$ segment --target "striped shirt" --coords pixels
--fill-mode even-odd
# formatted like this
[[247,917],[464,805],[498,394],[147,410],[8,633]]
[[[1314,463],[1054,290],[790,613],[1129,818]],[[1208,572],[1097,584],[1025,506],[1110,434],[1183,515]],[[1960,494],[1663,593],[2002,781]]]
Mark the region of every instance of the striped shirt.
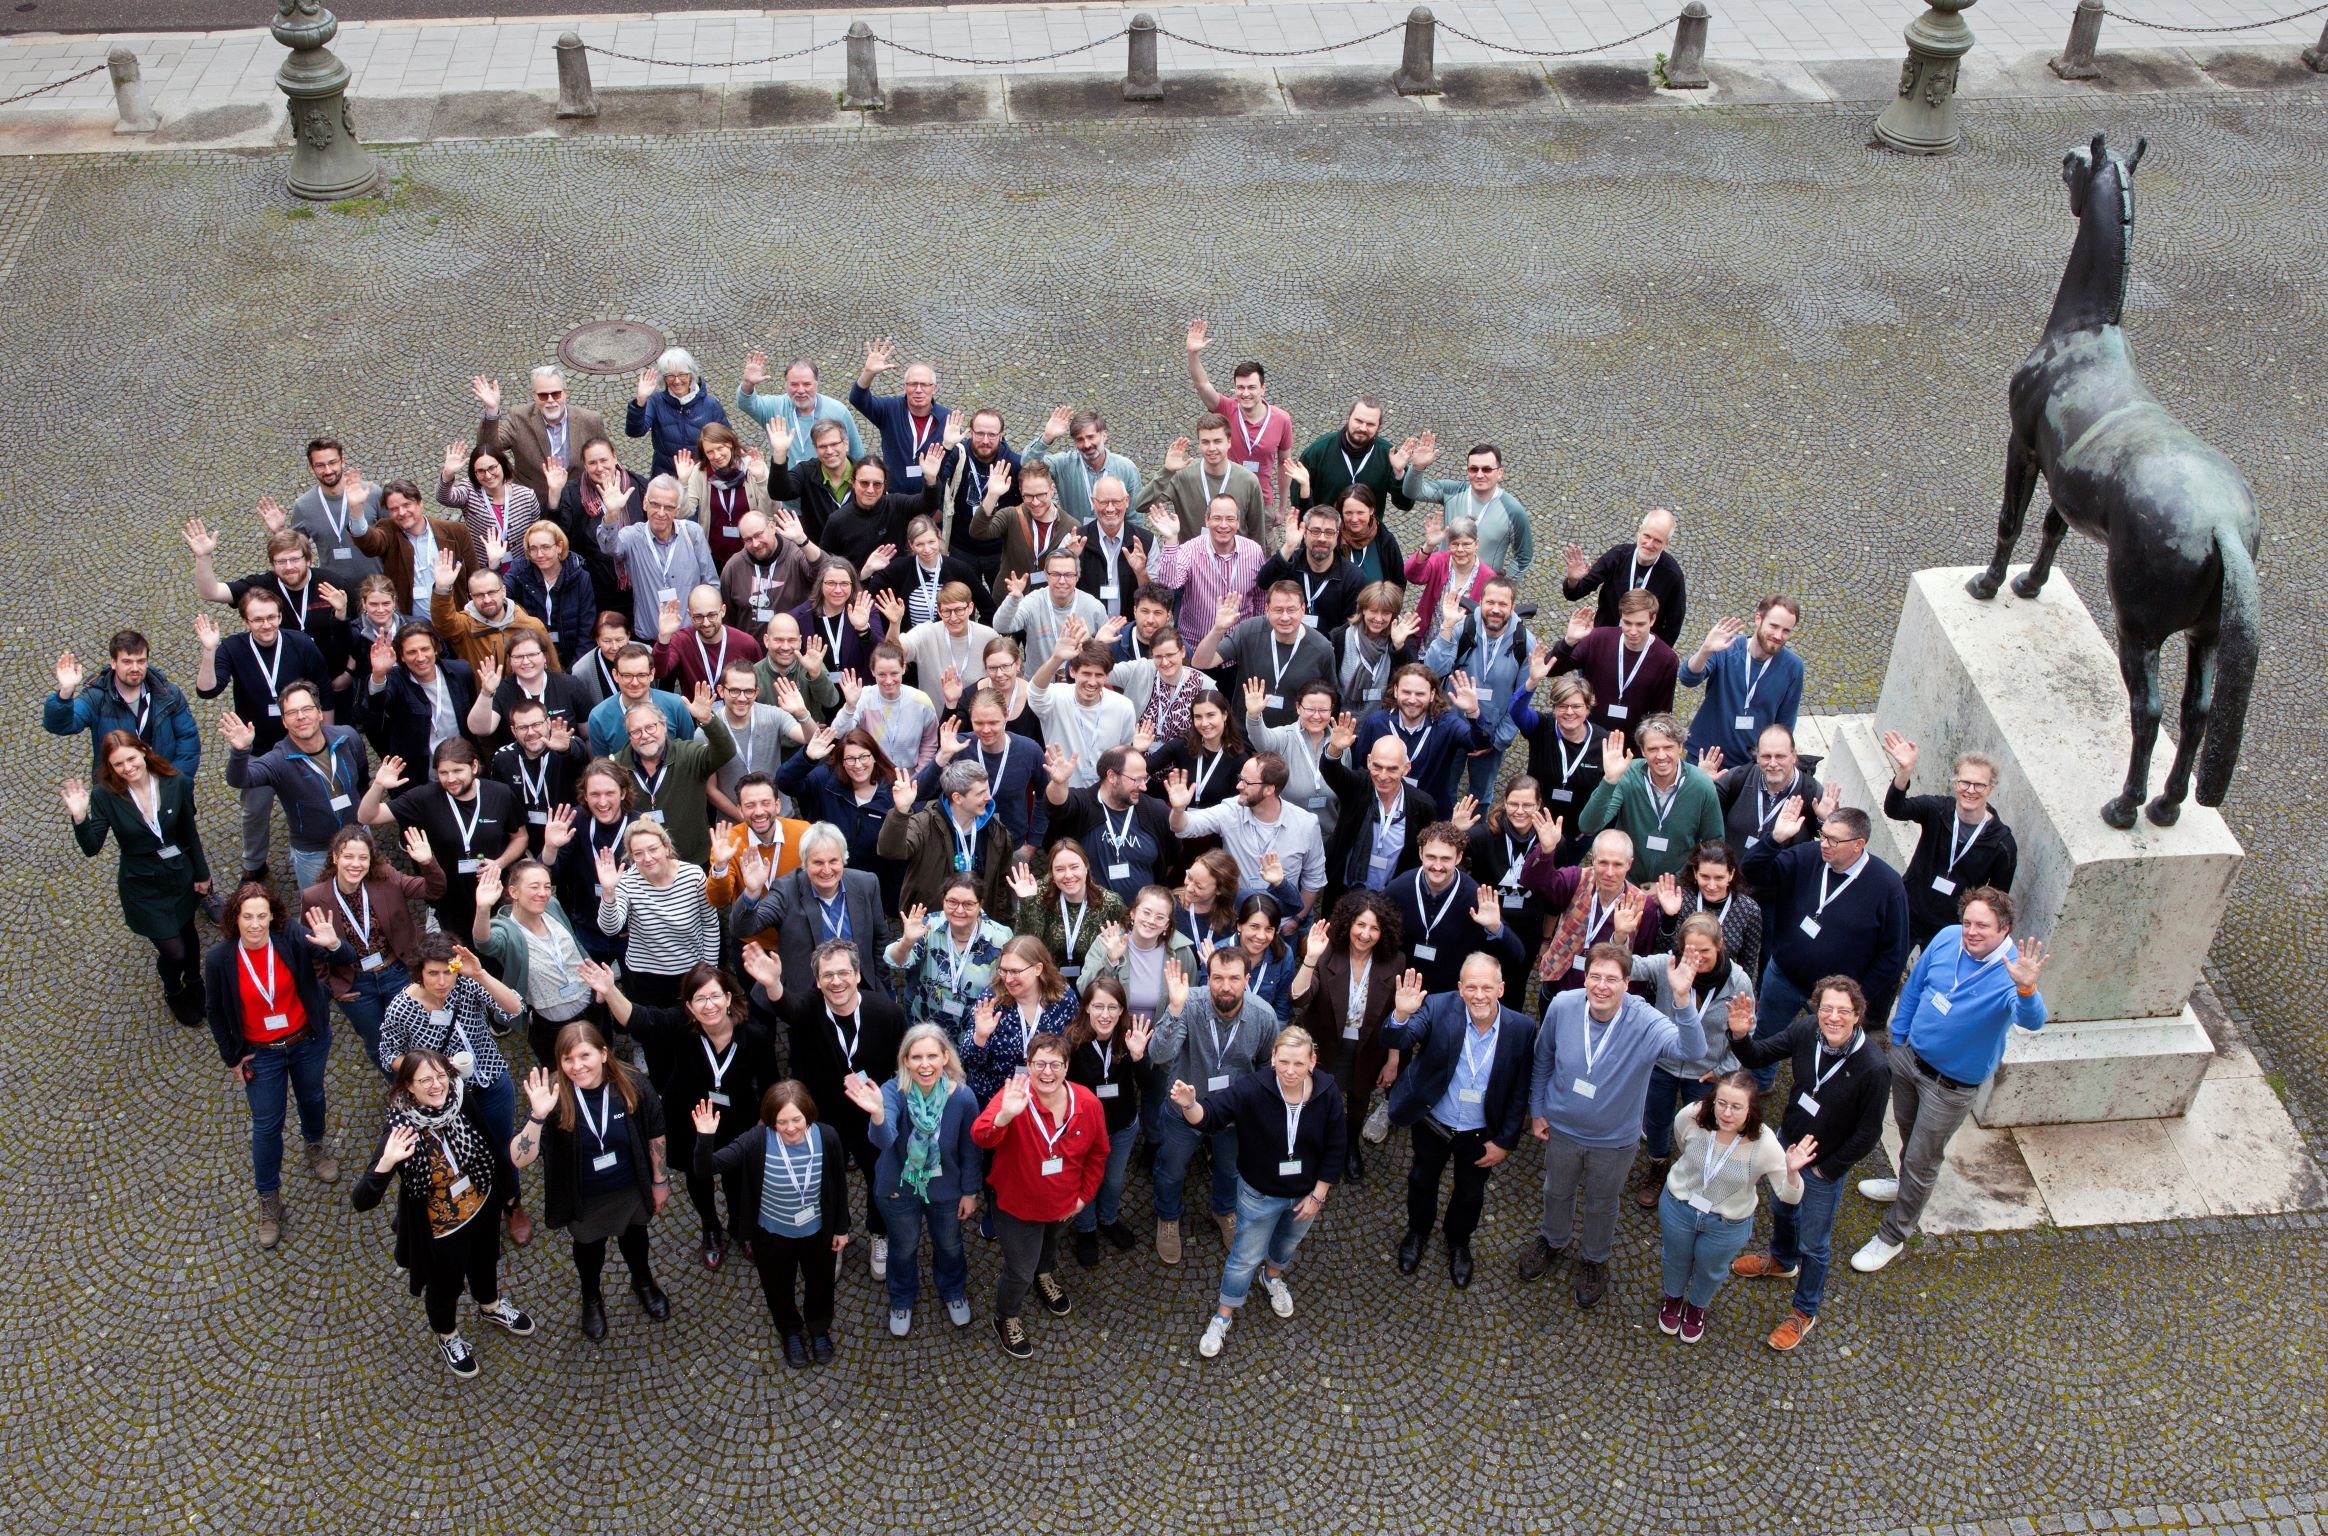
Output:
[[440,504],[459,509],[480,558],[484,555],[488,538],[505,546],[504,567],[522,546],[525,529],[542,516],[538,501],[529,487],[506,483],[498,518],[488,496],[472,484],[448,479],[441,480],[437,498]]
[[813,1127],[803,1143],[796,1147],[772,1132],[767,1132],[763,1182],[759,1213],[759,1226],[778,1235],[798,1238],[816,1234],[821,1224],[822,1140]]
[[653,886],[634,868],[622,870],[612,899],[600,899],[599,931],[610,936],[626,935],[625,965],[633,971],[665,976],[680,975],[697,963],[718,964],[721,936],[718,915],[706,899],[706,874],[701,867],[674,860],[674,876],[667,885]]

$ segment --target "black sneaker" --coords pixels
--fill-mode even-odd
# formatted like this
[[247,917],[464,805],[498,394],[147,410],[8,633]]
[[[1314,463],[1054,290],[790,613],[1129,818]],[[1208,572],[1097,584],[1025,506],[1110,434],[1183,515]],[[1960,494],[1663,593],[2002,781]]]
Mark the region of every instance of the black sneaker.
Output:
[[1574,1296],[1580,1309],[1588,1309],[1598,1304],[1603,1298],[1607,1289],[1607,1268],[1606,1263],[1580,1259],[1573,1285]]
[[1073,1253],[1079,1265],[1088,1269],[1096,1266],[1100,1258],[1099,1235],[1095,1231],[1076,1231],[1073,1235]]
[[811,1363],[808,1348],[804,1338],[797,1334],[786,1334],[783,1340],[783,1349],[787,1365],[796,1368],[807,1368]]
[[1559,1254],[1540,1234],[1519,1263],[1518,1274],[1523,1281],[1532,1281],[1540,1278],[1550,1270]]
[[504,1298],[480,1308],[482,1315],[512,1335],[522,1337],[531,1335],[535,1330],[534,1320],[512,1302]]
[[1031,1346],[1020,1320],[1016,1318],[996,1318],[994,1326],[999,1343],[1006,1353],[1016,1359],[1028,1359],[1032,1352]]
[[1034,1287],[1046,1311],[1052,1316],[1061,1317],[1069,1315],[1072,1309],[1072,1303],[1053,1275],[1045,1273],[1034,1276]]
[[465,1379],[477,1375],[481,1366],[469,1344],[457,1333],[440,1337],[440,1347],[448,1369],[457,1377]]
[[835,1349],[828,1334],[820,1333],[808,1340],[811,1359],[817,1364],[830,1364],[835,1357]]

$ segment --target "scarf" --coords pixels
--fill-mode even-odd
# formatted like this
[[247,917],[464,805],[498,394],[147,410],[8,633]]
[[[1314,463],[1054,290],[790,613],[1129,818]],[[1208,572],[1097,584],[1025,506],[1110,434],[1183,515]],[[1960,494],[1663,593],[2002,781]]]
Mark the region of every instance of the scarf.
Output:
[[[418,1192],[426,1207],[432,1233],[441,1236],[458,1228],[484,1206],[496,1180],[497,1162],[489,1139],[463,1111],[467,1083],[455,1074],[445,1104],[433,1111],[400,1096],[392,1101],[387,1117],[388,1128],[406,1127],[418,1134],[418,1146],[399,1168],[408,1189]],[[451,1185],[466,1177],[470,1187],[457,1197],[451,1193]]]
[[[1554,933],[1541,947],[1537,974],[1540,980],[1549,983],[1558,981],[1572,968],[1572,961],[1585,950],[1594,888],[1590,871],[1581,871],[1572,900],[1557,922]],[[1654,922],[1657,914],[1645,906],[1643,924]],[[1636,930],[1634,946],[1628,946],[1629,953],[1636,953],[1643,937]],[[1610,942],[1617,942],[1612,925]],[[1628,884],[1627,892],[1641,889]],[[1611,909],[1604,907],[1604,915]]]
[[929,1184],[943,1172],[938,1137],[944,1111],[951,1094],[951,1084],[942,1079],[927,1095],[910,1082],[904,1083],[902,1095],[911,1126],[900,1182],[918,1198],[927,1201]]

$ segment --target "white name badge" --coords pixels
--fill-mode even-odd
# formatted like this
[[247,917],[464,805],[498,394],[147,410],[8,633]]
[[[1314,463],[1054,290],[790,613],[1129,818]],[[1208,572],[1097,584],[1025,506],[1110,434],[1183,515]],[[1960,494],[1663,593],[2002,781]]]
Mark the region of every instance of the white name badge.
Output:
[[1208,1091],[1219,1091],[1229,1087],[1230,1077],[1225,1074],[1210,1076],[1207,1085]]
[[1550,798],[1555,801],[1562,802],[1573,802],[1573,793],[1570,789],[1563,787],[1553,789],[1550,793]]
[[964,1013],[964,1004],[958,1000],[945,1000],[940,1003],[940,1012],[949,1017],[960,1018]]
[[385,954],[378,952],[372,952],[362,955],[359,964],[360,970],[367,972],[380,970],[384,967],[386,960]]
[[593,1158],[592,1165],[593,1171],[606,1171],[615,1167],[619,1160],[617,1152],[608,1151]]
[[481,869],[482,861],[476,858],[464,858],[458,861],[456,868],[456,873],[466,875],[475,875]]
[[1957,888],[1955,882],[1947,876],[1941,875],[1935,875],[1931,881],[1932,889],[1943,895],[1953,895]]
[[280,717],[282,712],[279,704],[274,703],[270,703],[267,707],[266,713],[271,717]]
[[539,826],[546,826],[548,819],[548,811],[536,809],[528,812],[528,824]]
[[664,822],[665,818],[664,812],[658,808],[649,808],[641,813],[641,818],[659,823]]
[[729,1094],[718,1091],[712,1091],[707,1094],[707,1101],[716,1107],[721,1108],[730,1107],[731,1101]]
[[1691,1208],[1702,1213],[1710,1213],[1713,1208],[1711,1203],[1701,1194],[1690,1197],[1688,1203]]
[[349,546],[333,546],[331,558],[336,561],[344,561],[354,558],[355,550]]
[[1118,862],[1108,865],[1106,877],[1111,880],[1130,879],[1132,874],[1131,866],[1127,863]]
[[678,593],[676,588],[662,588],[657,590],[657,598],[658,604],[664,604],[675,603],[678,599]]
[[1950,1014],[1952,1010],[1952,1003],[1950,997],[1946,994],[1928,994],[1928,1000],[1935,1011],[1944,1016]]
[[1361,1025],[1346,1025],[1342,1032],[1342,1039],[1350,1041],[1357,1041],[1361,1035]]
[[1106,601],[1116,600],[1120,594],[1119,586],[1115,584],[1102,585],[1098,590],[1098,595],[1101,600]]
[[1384,690],[1380,687],[1370,687],[1362,691],[1361,697],[1363,701],[1370,704],[1378,702],[1384,697]]
[[1483,1095],[1480,1090],[1473,1089],[1457,1090],[1457,1099],[1459,1103],[1470,1105],[1477,1105],[1483,1102]]
[[448,1188],[448,1195],[453,1198],[458,1198],[468,1192],[471,1187],[471,1180],[464,1174],[455,1180]]
[[1572,1079],[1572,1093],[1579,1098],[1590,1100],[1596,1098],[1597,1091],[1593,1083],[1583,1078]]
[[1280,694],[1271,693],[1265,696],[1265,709],[1284,709],[1284,697]]
[[738,528],[734,525],[723,525],[720,530],[723,536],[731,539],[739,537]]
[[1064,1157],[1054,1156],[1042,1160],[1039,1169],[1039,1173],[1044,1176],[1051,1176],[1061,1174],[1064,1170]]
[[1810,1092],[1804,1092],[1798,1096],[1797,1104],[1805,1114],[1816,1116],[1820,1111],[1819,1101]]
[[1435,960],[1436,956],[1436,946],[1429,944],[1417,944],[1411,947],[1410,953],[1413,958],[1426,961]]
[[1821,925],[1816,917],[1806,915],[1800,921],[1799,925],[1800,929],[1806,936],[1814,938],[1818,937],[1821,931]]
[[1302,1172],[1303,1160],[1298,1158],[1293,1158],[1280,1161],[1277,1166],[1279,1174],[1283,1176],[1297,1176]]
[[1104,1082],[1095,1086],[1093,1091],[1095,1098],[1101,1100],[1111,1100],[1119,1097],[1120,1085],[1113,1082]]
[[1059,973],[1063,979],[1072,980],[1079,978],[1081,969],[1080,964],[1066,964],[1058,967]]
[[1328,795],[1322,793],[1314,793],[1307,797],[1306,804],[1307,808],[1314,812],[1322,810],[1328,802]]
[[1581,974],[1586,972],[1587,966],[1585,958],[1581,954],[1572,958],[1571,967],[1572,971]]
[[287,1028],[287,1015],[283,1013],[273,1013],[265,1016],[263,1020],[263,1027],[269,1031],[279,1031]]
[[329,804],[334,811],[344,811],[349,809],[353,803],[350,796],[343,794],[338,794],[331,797]]
[[1647,835],[1645,839],[1645,845],[1650,851],[1657,852],[1667,851],[1670,845],[1666,837],[1659,835]]
[[1526,893],[1517,889],[1506,889],[1501,893],[1502,905],[1507,909],[1518,909],[1524,906],[1526,899]]
[[167,844],[161,844],[157,850],[160,857],[167,859],[183,859],[183,852],[177,845]]
[[1312,611],[1304,614],[1304,622],[1307,627],[1315,629],[1319,626],[1320,620],[1316,612]]
[[905,471],[905,477],[911,479],[922,479],[922,471],[918,462],[909,462]]
[[1608,719],[1620,721],[1629,718],[1629,707],[1613,703],[1605,707]]
[[1749,714],[1743,714],[1734,717],[1734,728],[1743,731],[1752,730],[1754,726],[1754,717]]
[[1745,847],[1748,851],[1759,845],[1761,840],[1759,836],[1750,834],[1745,840]]

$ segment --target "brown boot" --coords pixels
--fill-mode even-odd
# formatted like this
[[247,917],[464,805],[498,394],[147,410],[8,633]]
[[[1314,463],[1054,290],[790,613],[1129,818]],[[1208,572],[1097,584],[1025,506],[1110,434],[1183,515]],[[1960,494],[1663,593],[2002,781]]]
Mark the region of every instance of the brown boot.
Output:
[[318,1182],[328,1185],[335,1183],[339,1176],[339,1166],[329,1142],[320,1140],[306,1144],[306,1155],[312,1174]]
[[1644,1158],[1635,1164],[1633,1183],[1629,1192],[1637,1205],[1645,1209],[1656,1209],[1672,1159]]
[[280,1192],[260,1196],[257,1241],[259,1247],[265,1250],[274,1248],[280,1240],[284,1211]]

